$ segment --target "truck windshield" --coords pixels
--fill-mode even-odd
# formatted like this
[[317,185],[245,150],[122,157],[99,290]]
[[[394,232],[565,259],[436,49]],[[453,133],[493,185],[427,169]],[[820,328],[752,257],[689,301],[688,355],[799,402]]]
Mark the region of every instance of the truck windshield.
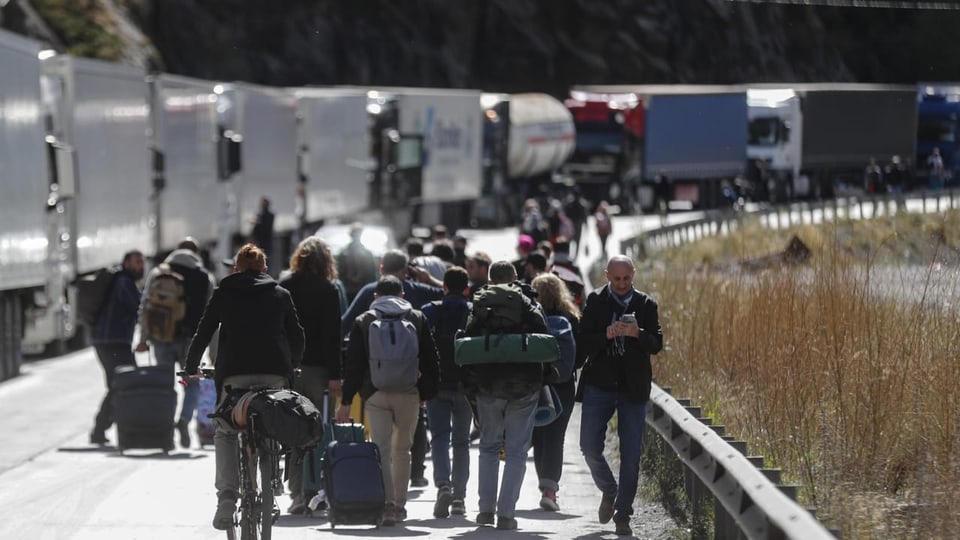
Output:
[[578,123],[576,135],[576,149],[577,153],[606,153],[615,154],[619,153],[622,144],[623,134],[622,126],[615,126],[614,128],[598,127],[585,127]]
[[931,142],[956,142],[956,132],[954,127],[956,123],[956,118],[926,117],[921,116],[918,120],[918,133],[917,137],[918,141]]
[[750,120],[749,125],[749,135],[748,144],[754,146],[773,146],[781,141],[780,132],[780,119],[776,117],[761,117]]

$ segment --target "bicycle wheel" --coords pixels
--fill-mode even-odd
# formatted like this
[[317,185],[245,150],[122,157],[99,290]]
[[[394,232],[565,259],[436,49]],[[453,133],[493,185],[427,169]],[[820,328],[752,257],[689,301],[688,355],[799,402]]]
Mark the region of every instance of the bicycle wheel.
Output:
[[274,503],[274,495],[273,484],[274,474],[273,457],[270,453],[263,450],[257,450],[261,479],[259,497],[259,522],[260,526],[261,540],[271,540],[272,534],[272,530]]

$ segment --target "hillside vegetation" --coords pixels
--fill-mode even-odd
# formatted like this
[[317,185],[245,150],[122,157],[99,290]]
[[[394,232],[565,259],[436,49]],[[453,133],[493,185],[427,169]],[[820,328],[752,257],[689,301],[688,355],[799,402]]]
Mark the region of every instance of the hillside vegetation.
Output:
[[[753,224],[731,237],[700,242],[644,262],[638,286],[653,293],[660,304],[666,350],[653,361],[657,383],[673,387],[675,396],[688,396],[773,465],[784,469],[788,479],[802,484],[801,501],[817,507],[819,518],[842,531],[842,538],[953,538],[960,526],[958,485],[960,481],[958,412],[960,405],[960,322],[957,311],[960,289],[957,285],[960,212],[939,216],[909,215],[772,232]],[[754,273],[738,270],[737,260],[778,251],[794,233],[812,248],[814,255],[809,265]]]

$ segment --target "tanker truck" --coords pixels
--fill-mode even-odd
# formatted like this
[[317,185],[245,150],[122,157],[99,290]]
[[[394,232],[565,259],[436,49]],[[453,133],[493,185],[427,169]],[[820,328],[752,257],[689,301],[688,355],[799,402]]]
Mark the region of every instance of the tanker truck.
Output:
[[556,171],[566,162],[573,152],[576,142],[573,117],[563,103],[546,94],[533,93],[513,94],[487,93],[480,98],[484,121],[483,162],[483,196],[474,208],[474,224],[504,225],[514,222],[525,197],[542,195],[549,191]]

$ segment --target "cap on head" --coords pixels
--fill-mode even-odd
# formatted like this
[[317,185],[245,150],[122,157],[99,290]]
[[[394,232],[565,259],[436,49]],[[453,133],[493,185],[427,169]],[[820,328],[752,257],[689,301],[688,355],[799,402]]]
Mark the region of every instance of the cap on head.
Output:
[[535,246],[535,240],[530,236],[522,233],[519,237],[517,247],[522,250],[528,252],[533,250]]
[[187,236],[178,244],[177,249],[186,249],[191,251],[196,254],[200,253],[199,252],[199,246],[195,238]]

